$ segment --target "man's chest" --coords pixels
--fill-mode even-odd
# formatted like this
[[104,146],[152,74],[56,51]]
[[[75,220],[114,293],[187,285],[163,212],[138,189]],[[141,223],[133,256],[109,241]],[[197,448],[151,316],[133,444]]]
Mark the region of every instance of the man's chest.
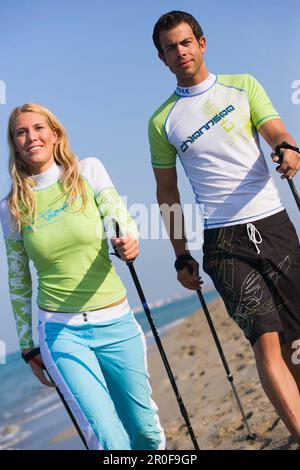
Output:
[[225,87],[219,87],[204,96],[197,96],[179,99],[169,116],[166,122],[165,128],[169,141],[176,149],[179,156],[188,158],[189,155],[195,153],[195,151],[213,153],[221,152],[221,149],[227,144],[231,146],[238,145],[239,138],[248,139],[252,139],[252,127],[249,103],[245,92],[239,91],[233,88]]

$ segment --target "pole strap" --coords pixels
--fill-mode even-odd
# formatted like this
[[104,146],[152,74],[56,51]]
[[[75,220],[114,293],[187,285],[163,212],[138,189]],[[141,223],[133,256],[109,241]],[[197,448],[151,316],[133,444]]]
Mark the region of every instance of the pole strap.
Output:
[[40,349],[41,348],[37,347],[27,353],[21,353],[21,356],[26,363],[27,363],[33,359],[35,357],[40,354]]
[[280,164],[282,161],[283,155],[281,151],[281,149],[288,149],[296,151],[298,153],[300,153],[300,151],[299,147],[294,146],[290,144],[285,141],[282,142],[282,143],[276,146],[274,150],[275,150],[275,154],[280,157]]
[[195,261],[193,257],[189,254],[185,254],[178,256],[174,264],[175,268],[177,272],[189,266],[189,261]]

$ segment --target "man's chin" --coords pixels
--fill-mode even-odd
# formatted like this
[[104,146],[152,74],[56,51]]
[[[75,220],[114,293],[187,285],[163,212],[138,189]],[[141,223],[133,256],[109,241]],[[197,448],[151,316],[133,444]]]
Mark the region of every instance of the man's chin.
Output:
[[183,84],[181,85],[187,87],[191,85],[184,85],[184,83],[189,82],[194,76],[194,74],[192,73],[186,73],[182,74],[178,74],[176,75],[178,84]]

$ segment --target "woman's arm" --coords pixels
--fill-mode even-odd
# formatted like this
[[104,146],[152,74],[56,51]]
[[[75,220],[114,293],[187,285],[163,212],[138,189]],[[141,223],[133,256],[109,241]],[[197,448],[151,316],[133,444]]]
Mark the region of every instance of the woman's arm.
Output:
[[32,336],[32,284],[29,266],[29,259],[24,247],[22,240],[5,239],[5,243],[7,256],[8,272],[8,280],[11,303],[13,312],[15,319],[19,340],[20,348],[23,350],[30,349],[34,347]]
[[[21,234],[12,231],[10,224],[10,215],[6,201],[0,203],[0,217],[5,243],[7,257],[8,273],[8,280],[11,303],[19,339],[20,348],[25,355],[34,348],[34,344],[32,336],[32,282],[29,264],[29,258],[26,252]],[[34,359],[39,362],[30,359],[29,364],[33,372],[43,385],[54,386],[45,376],[43,372],[44,366],[41,356],[39,355]]]
[[121,198],[115,188],[111,187],[101,191],[96,200],[98,205],[99,211],[104,220],[105,223],[111,227],[114,232],[115,230],[115,222],[118,223],[120,230],[120,237],[112,237],[111,241],[116,248],[122,260],[127,261],[134,260],[138,255],[138,231],[135,223],[128,212]]

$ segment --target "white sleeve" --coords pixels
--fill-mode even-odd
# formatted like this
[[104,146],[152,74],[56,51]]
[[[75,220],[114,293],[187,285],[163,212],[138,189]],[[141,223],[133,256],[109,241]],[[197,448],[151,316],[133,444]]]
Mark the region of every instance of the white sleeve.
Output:
[[2,227],[3,233],[5,239],[16,240],[22,240],[22,233],[17,232],[12,229],[12,219],[10,211],[8,206],[8,202],[7,199],[3,199],[0,203],[0,219]]
[[89,185],[93,188],[95,196],[105,189],[110,188],[114,186],[110,178],[101,161],[96,158],[90,157],[79,161],[80,170],[80,174],[88,181]]

